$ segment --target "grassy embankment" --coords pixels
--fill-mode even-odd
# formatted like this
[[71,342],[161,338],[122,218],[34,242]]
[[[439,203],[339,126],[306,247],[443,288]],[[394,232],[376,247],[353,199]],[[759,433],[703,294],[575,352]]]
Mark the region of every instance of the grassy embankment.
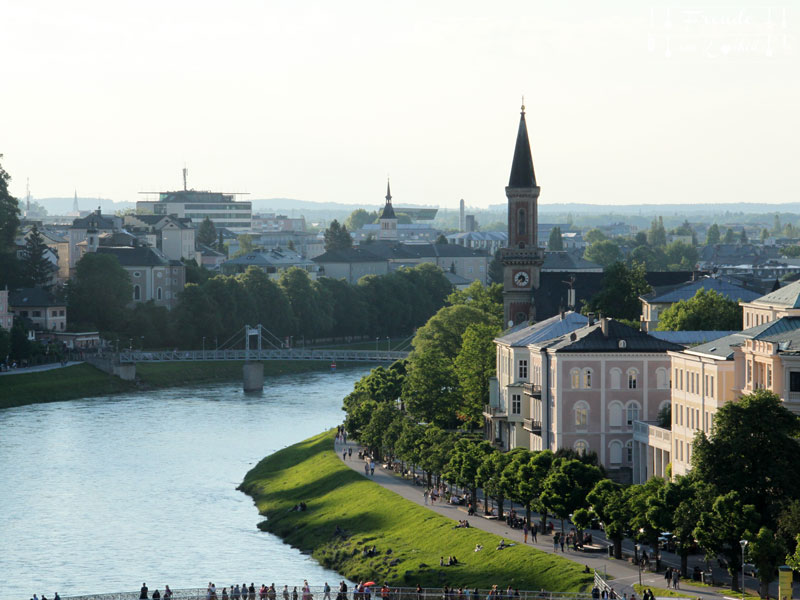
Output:
[[[105,373],[86,363],[47,371],[10,375],[0,377],[0,409],[30,404],[77,399],[81,398],[205,383],[235,381],[242,378],[242,362],[221,362],[186,362],[137,364],[137,382],[127,382]],[[265,377],[313,371],[327,371],[331,366],[325,361],[265,361],[264,366]],[[340,369],[354,366],[353,362],[339,365]]]
[[[240,489],[253,497],[260,512],[268,518],[258,526],[276,535],[352,580],[388,581],[392,585],[417,585],[436,587],[445,584],[485,587],[496,584],[524,589],[541,589],[576,592],[591,589],[592,575],[583,574],[581,566],[563,558],[520,545],[497,551],[500,537],[477,529],[453,529],[453,521],[405,499],[358,474],[342,463],[333,451],[333,432],[326,432],[284,449],[264,459],[246,475]],[[458,558],[459,566],[439,567],[439,558],[452,555]],[[290,512],[291,507],[303,500],[309,506],[306,512]],[[362,556],[362,549],[377,546],[377,554],[370,558]],[[348,534],[346,538],[333,535],[337,525]],[[477,543],[483,546],[483,551],[474,552]]]
[[679,592],[670,588],[663,588],[644,585],[634,584],[633,587],[638,598],[641,598],[646,590],[652,591],[655,596],[659,598],[669,597],[682,598],[695,598],[693,596]]

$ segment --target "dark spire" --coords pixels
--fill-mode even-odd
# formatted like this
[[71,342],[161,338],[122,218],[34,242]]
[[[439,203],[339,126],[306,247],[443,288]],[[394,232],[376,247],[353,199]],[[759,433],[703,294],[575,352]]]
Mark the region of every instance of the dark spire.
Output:
[[390,183],[387,177],[387,188],[386,203],[379,218],[382,219],[397,219],[393,209],[391,202]]
[[521,109],[521,113],[518,132],[510,176],[508,187],[517,188],[529,188],[537,186],[535,176],[525,117],[525,107],[523,102]]

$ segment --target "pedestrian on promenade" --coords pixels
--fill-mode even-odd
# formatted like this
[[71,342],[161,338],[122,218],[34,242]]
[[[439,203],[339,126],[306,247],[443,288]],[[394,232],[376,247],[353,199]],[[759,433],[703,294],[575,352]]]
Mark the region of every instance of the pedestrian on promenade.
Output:
[[[157,589],[153,592],[152,597],[152,599],[155,600],[159,600],[161,599],[161,595],[158,589]],[[44,596],[43,595],[43,600],[44,600]]]
[[139,600],[148,600],[148,588],[144,582],[143,583],[140,592]]
[[223,589],[221,595],[221,600],[228,600],[228,593],[227,588],[223,587]]
[[276,591],[274,581],[270,586],[268,590],[268,599],[271,600],[276,600]]
[[[163,595],[163,600],[171,600],[173,594],[171,590],[167,584],[165,587],[165,591]],[[53,600],[60,600],[56,594],[56,598]]]
[[527,544],[529,532],[529,527],[527,521],[525,521],[523,525],[523,529],[524,543]]
[[553,537],[553,552],[557,552],[558,549],[559,543],[558,539],[559,535],[558,533],[555,533]]
[[283,600],[289,600],[289,594],[288,585],[284,585],[284,590],[283,588],[282,594]]
[[374,459],[370,459],[370,475],[374,476],[375,466],[375,464]]
[[330,594],[331,592],[331,588],[328,583],[327,580],[324,585],[323,592],[323,600],[331,600]]
[[365,476],[369,476],[369,462],[365,461],[364,466]]
[[352,447],[349,447],[347,451],[348,453],[348,458],[351,458],[352,456]]
[[537,536],[538,529],[538,525],[534,523],[531,528],[531,532],[532,540],[533,543],[538,543]]
[[426,505],[428,505],[428,495],[429,493],[427,488],[426,488],[423,493],[424,503]]
[[238,584],[237,584],[231,587],[232,600],[239,600],[240,598],[240,590]]
[[559,535],[559,543],[561,548],[562,554],[565,550],[565,537],[562,532],[562,534]]
[[343,460],[347,460],[347,451],[345,448],[343,451]]
[[298,591],[296,586],[293,587],[292,596],[292,600],[298,600]]
[[255,587],[253,582],[252,581],[248,589],[248,596],[249,600],[255,600],[256,596],[256,592]]
[[679,585],[680,575],[678,569],[674,570],[672,575],[673,587],[675,590],[679,589]]

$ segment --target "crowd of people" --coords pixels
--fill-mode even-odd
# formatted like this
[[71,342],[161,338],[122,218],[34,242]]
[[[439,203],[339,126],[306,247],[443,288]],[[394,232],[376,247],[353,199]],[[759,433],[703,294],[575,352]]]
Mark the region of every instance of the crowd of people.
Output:
[[140,592],[139,600],[146,600],[150,599],[155,600],[170,600],[173,594],[168,585],[165,586],[163,594],[157,589],[153,591],[152,595],[149,595],[149,589],[145,583],[143,583]]

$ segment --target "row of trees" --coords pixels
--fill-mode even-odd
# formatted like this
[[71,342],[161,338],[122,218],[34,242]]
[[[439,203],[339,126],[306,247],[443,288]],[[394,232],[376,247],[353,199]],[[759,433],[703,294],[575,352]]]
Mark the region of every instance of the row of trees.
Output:
[[579,534],[595,520],[601,521],[619,559],[625,537],[648,544],[657,552],[661,531],[673,532],[685,577],[689,555],[698,548],[710,559],[719,557],[727,563],[732,587],[736,591],[742,566],[739,539],[749,540],[747,559],[756,565],[764,597],[779,565],[787,562],[800,570],[800,470],[796,460],[800,420],[782,406],[778,396],[763,390],[726,405],[717,413],[713,438],[697,432],[690,474],[669,480],[654,478],[643,484],[624,486],[607,479],[595,455],[580,456],[569,450],[533,452],[518,448],[504,454],[466,430],[446,430],[433,424],[421,425],[410,410],[403,410],[408,364],[397,363],[388,369],[377,369],[357,383],[355,391],[345,401],[347,431],[376,454],[425,469],[429,485],[440,479],[469,491],[474,502],[480,489],[496,502],[500,518],[507,500],[523,506],[529,520],[533,511],[540,512],[543,529],[549,515],[560,521],[561,531],[570,520]]
[[313,281],[303,269],[294,268],[284,271],[276,282],[254,266],[242,274],[231,276],[218,275],[211,277],[200,268],[189,266],[187,272],[190,281],[181,293],[178,304],[172,313],[152,303],[143,303],[127,309],[132,293],[129,277],[112,255],[89,253],[78,262],[75,277],[68,285],[67,292],[71,321],[77,326],[95,327],[105,332],[115,332],[125,341],[148,347],[201,347],[204,336],[210,345],[214,339],[221,344],[245,325],[260,323],[278,337],[316,338],[372,335],[384,337],[407,334],[422,324],[441,307],[452,288],[441,270],[431,263],[400,269],[389,274],[364,276],[357,285],[324,277]]

